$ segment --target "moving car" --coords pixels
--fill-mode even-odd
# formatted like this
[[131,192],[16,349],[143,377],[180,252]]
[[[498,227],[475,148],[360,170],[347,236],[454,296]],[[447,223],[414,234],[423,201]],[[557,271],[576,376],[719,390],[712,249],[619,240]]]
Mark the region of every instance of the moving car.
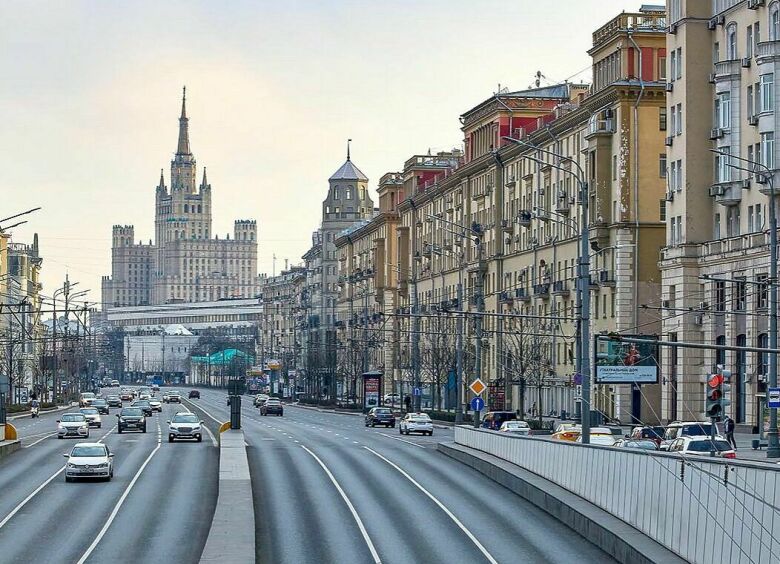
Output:
[[168,398],[167,402],[170,403],[181,403],[181,395],[179,391],[177,390],[170,390],[168,393]]
[[89,437],[89,424],[83,413],[66,413],[62,415],[60,420],[57,420],[58,426],[57,430],[58,438],[61,439],[67,437]]
[[153,412],[154,411],[162,412],[162,403],[158,398],[154,397],[148,400],[149,403],[152,408]]
[[377,425],[381,425],[394,428],[396,425],[396,419],[391,409],[386,407],[372,407],[365,416],[365,427],[374,427]]
[[102,427],[102,420],[99,413],[97,408],[93,407],[86,407],[79,410],[85,417],[90,427],[94,426],[99,428]]
[[138,399],[131,404],[131,407],[136,407],[142,410],[145,416],[153,416],[153,409],[149,401],[150,400],[144,400]]
[[[712,429],[712,424],[708,422],[673,422],[667,426],[662,441],[659,446],[660,450],[665,451],[669,450],[669,446],[675,439],[686,436],[690,437],[697,436],[709,437]],[[719,435],[716,424],[715,434]]]
[[167,391],[163,393],[162,399],[163,403],[168,403],[169,395],[169,391],[168,393]]
[[79,397],[79,407],[88,407],[95,398],[95,394],[91,392],[82,392]]
[[188,398],[191,399],[200,399],[200,391],[198,390],[190,390],[188,394]]
[[261,415],[264,416],[271,414],[274,414],[279,416],[283,416],[283,408],[282,404],[280,400],[276,398],[270,398],[261,406],[260,411]]
[[65,478],[66,482],[70,482],[78,478],[103,478],[109,481],[113,476],[113,453],[110,452],[107,445],[100,443],[77,443],[70,452],[63,455],[67,460],[65,472]]
[[432,421],[428,415],[424,413],[407,413],[401,421],[399,425],[399,433],[408,435],[411,433],[419,433],[431,436],[433,435],[433,425]]
[[201,443],[202,435],[201,427],[204,423],[195,414],[188,412],[179,412],[174,415],[172,419],[168,421],[169,427],[168,442],[172,442],[176,439],[194,439]]
[[[598,432],[595,430],[600,428],[595,428],[591,430],[590,439],[590,445],[610,446],[614,446],[616,439],[612,433]],[[581,443],[582,441],[582,436],[581,434],[577,437],[576,442]]]
[[500,432],[503,432],[527,436],[531,434],[531,429],[529,425],[526,421],[514,420],[510,420],[504,422],[499,429]]
[[122,401],[132,401],[133,397],[133,393],[131,389],[127,388],[123,388],[120,393],[120,397]]
[[152,384],[151,387],[152,392],[158,392],[160,389],[159,385],[157,384]]
[[647,450],[654,451],[658,450],[658,446],[654,440],[647,438],[641,438],[637,439],[631,438],[623,438],[616,441],[613,446],[620,448],[624,448],[640,450]]
[[636,440],[643,439],[649,439],[654,441],[658,446],[662,443],[665,432],[665,428],[662,426],[639,426],[633,428],[628,438]]
[[143,411],[137,407],[125,407],[117,415],[118,421],[118,433],[122,433],[126,430],[134,429],[146,433],[146,420]]
[[269,398],[270,397],[266,394],[258,394],[254,397],[253,404],[256,407],[261,407]]
[[555,428],[555,430],[551,437],[553,439],[573,442],[577,440],[581,431],[581,427],[579,425],[572,423],[559,423]]
[[112,380],[111,383],[111,387],[119,387],[120,384],[118,380]]
[[704,436],[686,436],[675,439],[669,446],[668,452],[684,455],[710,456],[711,451],[714,450],[716,457],[732,459],[736,459],[736,453],[727,441],[721,437],[717,437],[712,441],[710,437]]
[[106,399],[108,407],[122,407],[122,399],[117,395],[109,395]]
[[97,398],[92,402],[91,407],[92,407],[97,409],[98,413],[103,414],[109,414],[109,404],[107,400],[101,398]]
[[513,411],[490,411],[484,415],[481,425],[481,427],[495,430],[499,430],[505,421],[517,420],[517,414]]

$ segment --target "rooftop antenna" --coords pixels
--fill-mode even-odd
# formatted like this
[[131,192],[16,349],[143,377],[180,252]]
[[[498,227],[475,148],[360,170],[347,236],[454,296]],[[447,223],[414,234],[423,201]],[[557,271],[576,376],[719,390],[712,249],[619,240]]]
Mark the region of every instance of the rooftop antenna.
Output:
[[275,252],[272,256],[272,276],[275,276],[275,269],[276,257]]

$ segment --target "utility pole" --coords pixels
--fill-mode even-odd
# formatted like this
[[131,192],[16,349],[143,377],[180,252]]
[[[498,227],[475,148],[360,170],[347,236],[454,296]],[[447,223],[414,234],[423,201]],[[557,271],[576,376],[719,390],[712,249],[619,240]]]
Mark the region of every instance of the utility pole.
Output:
[[[475,290],[475,298],[477,310],[477,315],[475,319],[475,378],[481,378],[482,362],[483,317],[484,307],[484,287],[482,231],[481,225],[475,223],[472,227],[472,232],[475,238],[477,261],[477,274]],[[475,428],[480,426],[480,412],[474,409],[473,418],[473,423]]]
[[456,320],[456,399],[455,424],[463,424],[463,325],[464,321],[462,312],[464,311],[463,294],[462,267],[459,271],[459,281],[457,287],[457,296],[458,312]]
[[586,181],[578,178],[580,187],[581,212],[582,216],[580,228],[580,251],[579,264],[581,309],[580,313],[581,323],[581,342],[580,347],[582,360],[581,361],[582,390],[581,405],[581,440],[583,444],[590,444],[591,385],[590,336],[590,268],[589,245],[589,226],[588,185]]

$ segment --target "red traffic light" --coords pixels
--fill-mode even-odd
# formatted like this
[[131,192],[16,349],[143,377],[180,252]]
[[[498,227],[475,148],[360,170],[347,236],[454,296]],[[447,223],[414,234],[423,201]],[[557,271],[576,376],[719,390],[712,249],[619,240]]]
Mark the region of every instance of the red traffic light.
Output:
[[712,388],[717,388],[722,385],[724,380],[723,375],[719,374],[712,374],[708,380],[708,386]]

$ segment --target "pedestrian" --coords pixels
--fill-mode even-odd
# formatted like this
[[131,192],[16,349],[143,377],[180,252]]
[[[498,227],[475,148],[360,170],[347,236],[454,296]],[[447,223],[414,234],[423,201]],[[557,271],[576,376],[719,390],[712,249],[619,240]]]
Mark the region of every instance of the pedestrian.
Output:
[[407,393],[404,398],[404,402],[406,409],[407,413],[411,411],[411,398]]
[[736,442],[734,436],[735,424],[734,420],[727,416],[725,417],[724,424],[726,433],[726,437],[728,442],[736,452],[737,448]]

